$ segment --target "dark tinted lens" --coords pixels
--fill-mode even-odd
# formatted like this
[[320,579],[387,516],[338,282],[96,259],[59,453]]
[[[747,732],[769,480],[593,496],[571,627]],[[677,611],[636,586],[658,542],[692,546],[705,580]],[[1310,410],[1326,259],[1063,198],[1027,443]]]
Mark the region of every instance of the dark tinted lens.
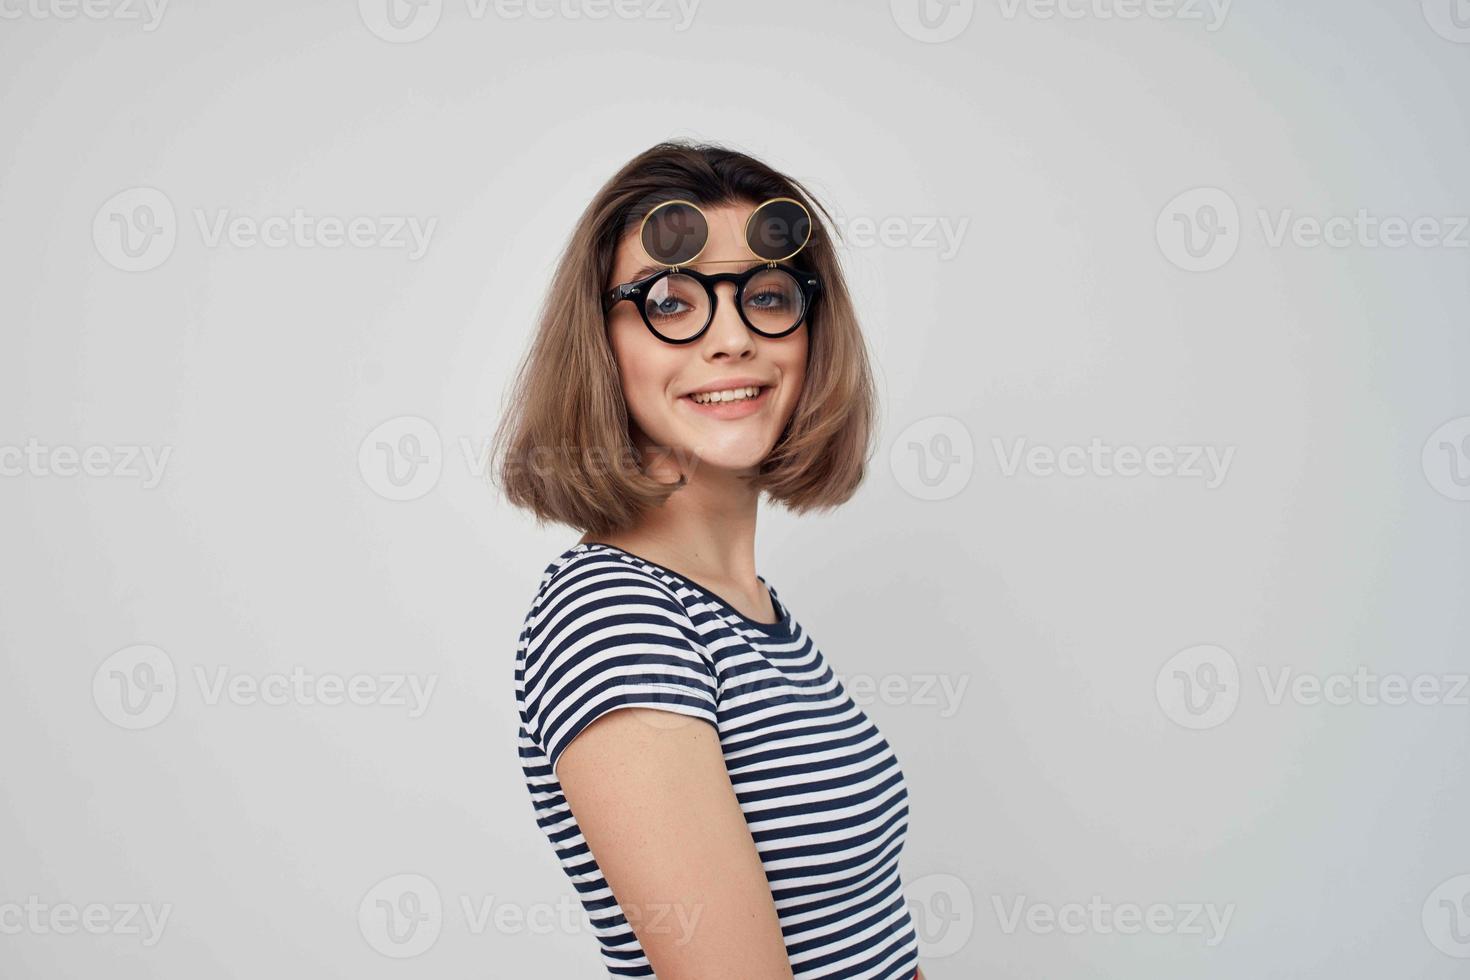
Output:
[[659,334],[672,340],[683,340],[692,337],[702,329],[709,317],[709,297],[702,284],[688,276],[670,275],[661,279],[650,288],[644,300],[644,307],[648,320]]
[[800,322],[804,314],[804,297],[798,282],[791,274],[779,269],[767,269],[757,274],[746,285],[743,296],[743,311],[750,325],[760,332],[773,334],[785,332]]
[[641,240],[646,254],[658,264],[672,266],[687,264],[703,250],[708,239],[708,225],[703,215],[696,207],[680,202],[671,202],[655,208],[647,217],[642,227]]
[[807,210],[798,202],[787,200],[774,200],[761,205],[753,214],[747,225],[747,245],[755,255],[769,261],[782,261],[794,255],[804,247],[811,234],[811,221]]

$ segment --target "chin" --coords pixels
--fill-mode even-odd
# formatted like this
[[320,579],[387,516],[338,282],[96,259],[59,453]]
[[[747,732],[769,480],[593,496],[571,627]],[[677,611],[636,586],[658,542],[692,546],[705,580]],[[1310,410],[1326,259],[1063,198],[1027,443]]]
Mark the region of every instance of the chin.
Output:
[[683,451],[686,457],[698,458],[697,466],[730,471],[746,471],[758,467],[769,455],[773,445],[763,440],[758,444],[732,445],[698,445],[691,442]]

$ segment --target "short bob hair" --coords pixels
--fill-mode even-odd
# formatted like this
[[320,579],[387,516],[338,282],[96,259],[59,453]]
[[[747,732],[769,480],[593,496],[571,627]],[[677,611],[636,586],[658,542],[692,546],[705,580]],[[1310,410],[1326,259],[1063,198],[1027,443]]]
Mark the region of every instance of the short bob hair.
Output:
[[806,319],[809,352],[804,384],[791,419],[770,454],[750,477],[756,487],[794,513],[833,508],[849,499],[863,481],[875,427],[876,399],[867,351],[829,233],[830,217],[796,181],[741,152],[708,143],[661,142],[632,159],[601,188],[580,217],[557,266],[535,336],[508,393],[508,405],[493,442],[491,470],[509,501],[535,513],[539,524],[551,520],[597,535],[632,527],[646,508],[661,505],[688,480],[668,484],[649,477],[638,454],[602,307],[617,246],[656,204],[683,198],[706,208],[745,203],[752,207],[774,196],[800,199],[813,215],[812,238],[792,263],[819,275],[823,287]]

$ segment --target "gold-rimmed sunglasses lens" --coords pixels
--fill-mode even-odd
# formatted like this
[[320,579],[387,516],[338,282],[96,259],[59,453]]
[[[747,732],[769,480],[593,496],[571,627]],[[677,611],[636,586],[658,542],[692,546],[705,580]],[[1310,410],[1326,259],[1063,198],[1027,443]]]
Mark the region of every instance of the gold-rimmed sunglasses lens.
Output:
[[812,233],[811,216],[803,204],[791,198],[775,198],[760,205],[752,214],[747,223],[746,232],[747,244],[753,254],[766,261],[783,261],[792,257],[804,248]]
[[647,256],[659,265],[678,266],[690,263],[702,252],[708,240],[709,230],[705,216],[698,207],[687,201],[672,201],[656,206],[644,219],[640,234],[642,246]]

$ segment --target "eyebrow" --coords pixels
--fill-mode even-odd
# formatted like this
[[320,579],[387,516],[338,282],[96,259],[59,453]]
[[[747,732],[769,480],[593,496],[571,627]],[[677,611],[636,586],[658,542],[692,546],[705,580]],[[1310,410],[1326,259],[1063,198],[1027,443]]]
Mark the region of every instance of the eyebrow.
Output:
[[[681,266],[681,268],[697,267],[704,265],[729,265],[743,263],[748,267],[765,264],[765,260],[757,258],[748,259],[697,261],[688,266]],[[621,282],[635,282],[669,267],[654,265],[644,265],[637,270],[627,279]]]

